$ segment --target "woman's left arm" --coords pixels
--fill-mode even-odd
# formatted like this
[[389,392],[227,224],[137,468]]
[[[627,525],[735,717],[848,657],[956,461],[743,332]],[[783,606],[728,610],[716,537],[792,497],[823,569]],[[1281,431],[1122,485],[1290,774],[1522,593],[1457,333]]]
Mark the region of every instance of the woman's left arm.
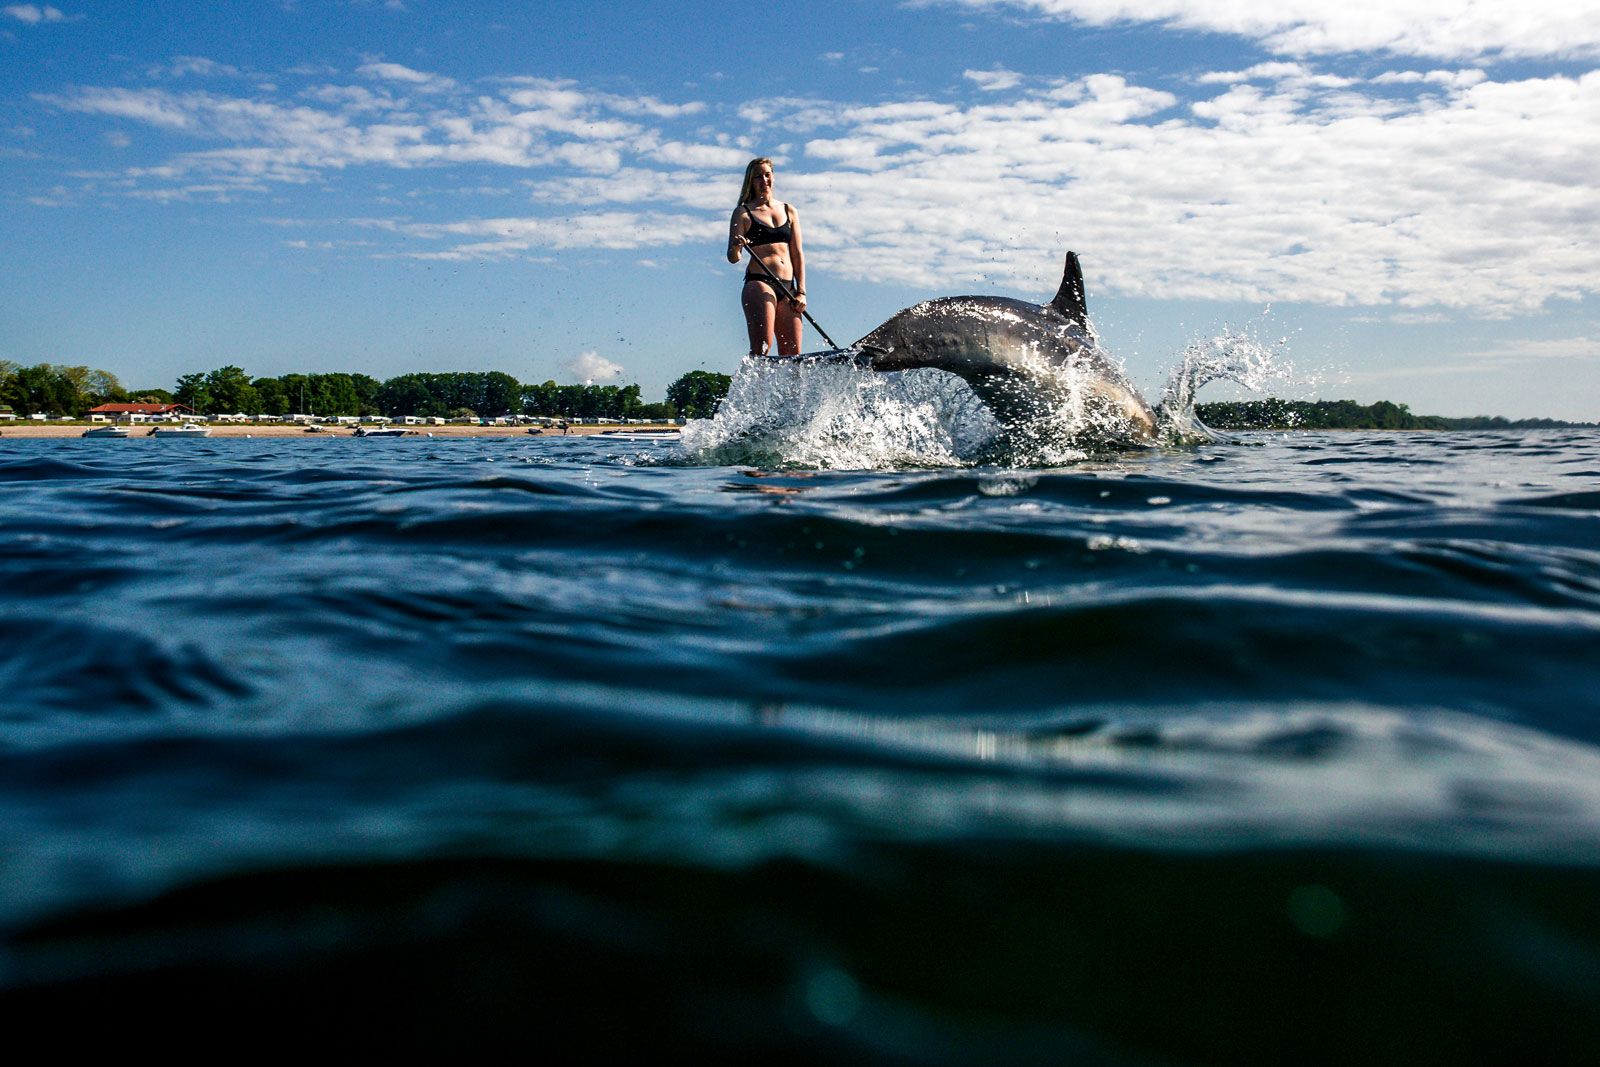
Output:
[[802,305],[806,303],[805,266],[801,235],[801,228],[798,214],[792,205],[787,205],[792,228],[789,245],[794,273],[794,279],[797,303]]

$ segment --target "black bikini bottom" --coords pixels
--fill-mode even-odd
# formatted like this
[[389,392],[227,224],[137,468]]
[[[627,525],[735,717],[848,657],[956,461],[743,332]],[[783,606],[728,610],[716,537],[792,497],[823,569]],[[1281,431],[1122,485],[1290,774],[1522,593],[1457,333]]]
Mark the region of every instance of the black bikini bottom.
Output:
[[[745,284],[752,281],[760,283],[773,290],[775,296],[785,296],[775,285],[772,278],[760,274],[747,273],[744,277]],[[787,289],[790,294],[794,292],[794,279],[790,279],[779,279]]]

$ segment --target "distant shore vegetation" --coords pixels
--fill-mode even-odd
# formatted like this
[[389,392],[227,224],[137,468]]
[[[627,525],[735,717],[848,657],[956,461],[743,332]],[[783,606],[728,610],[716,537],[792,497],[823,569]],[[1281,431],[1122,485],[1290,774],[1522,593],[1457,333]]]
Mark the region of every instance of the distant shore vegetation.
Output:
[[1220,430],[1277,429],[1296,430],[1351,429],[1396,430],[1475,430],[1573,428],[1592,427],[1598,424],[1569,422],[1544,418],[1511,420],[1497,416],[1450,417],[1413,414],[1406,405],[1383,401],[1364,405],[1351,400],[1309,401],[1265,399],[1258,401],[1204,403],[1197,405],[1196,413],[1207,426]]
[[728,375],[702,371],[688,372],[668,387],[664,401],[646,402],[638,385],[523,383],[503,372],[409,373],[381,381],[369,375],[345,373],[297,374],[252,378],[240,367],[231,365],[181,376],[172,388],[125,388],[115,375],[86,367],[43,364],[26,367],[0,360],[0,408],[22,419],[36,414],[80,419],[101,403],[182,403],[200,414],[364,416],[483,417],[527,415],[616,420],[657,420],[711,417],[732,381]]
[[[732,383],[729,375],[698,370],[686,373],[669,386],[662,401],[646,402],[638,385],[523,383],[504,371],[412,373],[381,380],[365,374],[331,373],[253,377],[234,365],[181,376],[172,388],[126,389],[113,373],[87,367],[49,364],[24,366],[0,359],[0,411],[22,419],[38,413],[60,418],[81,418],[101,403],[182,403],[200,414],[365,416],[482,417],[529,415],[610,420],[702,418],[713,416]],[[1539,418],[1512,420],[1496,416],[1450,417],[1413,414],[1406,405],[1383,401],[1364,405],[1351,400],[1314,401],[1265,399],[1254,401],[1201,403],[1195,410],[1205,424],[1219,430],[1281,429],[1468,430],[1574,428],[1600,425]]]

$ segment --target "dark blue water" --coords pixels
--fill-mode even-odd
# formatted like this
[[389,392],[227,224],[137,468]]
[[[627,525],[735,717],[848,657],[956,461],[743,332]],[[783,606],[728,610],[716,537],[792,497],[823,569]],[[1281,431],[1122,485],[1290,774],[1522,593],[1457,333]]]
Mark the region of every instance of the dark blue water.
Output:
[[0,441],[0,1013],[10,1029],[95,1039],[229,1027],[234,1044],[314,1039],[318,1047],[457,1047],[465,1035],[507,1034],[602,1055],[649,1050],[844,1062],[1586,1062],[1600,1038],[1600,434],[1554,432],[1486,434],[1298,434],[1103,457],[1046,470],[776,471],[699,464],[668,446],[587,440]]

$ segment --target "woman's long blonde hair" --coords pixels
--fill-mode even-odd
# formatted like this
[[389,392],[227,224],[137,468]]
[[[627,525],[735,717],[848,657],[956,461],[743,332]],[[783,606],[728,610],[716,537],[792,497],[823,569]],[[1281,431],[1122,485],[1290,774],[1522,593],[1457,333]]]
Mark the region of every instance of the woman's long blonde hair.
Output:
[[745,204],[749,200],[753,190],[753,185],[757,172],[762,165],[772,166],[772,159],[765,157],[758,157],[750,161],[747,165],[737,206]]

